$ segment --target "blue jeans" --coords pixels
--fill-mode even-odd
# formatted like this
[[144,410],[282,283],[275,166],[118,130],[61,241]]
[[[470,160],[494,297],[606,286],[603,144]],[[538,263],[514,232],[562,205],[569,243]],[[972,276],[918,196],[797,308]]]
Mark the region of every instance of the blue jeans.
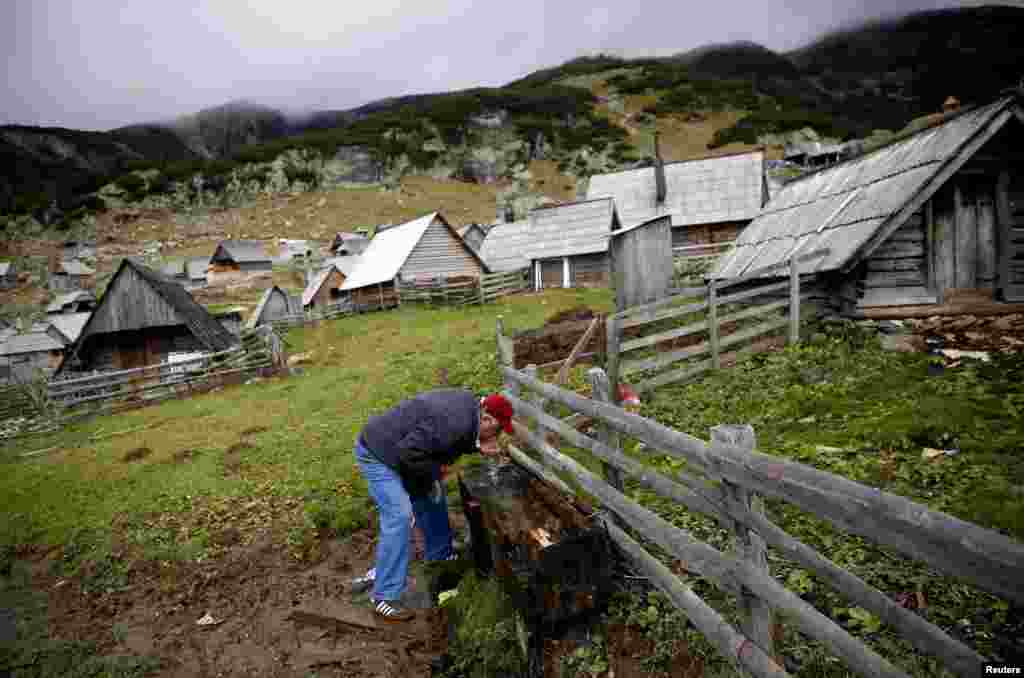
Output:
[[[376,554],[376,575],[373,592],[374,600],[398,601],[405,588],[410,556],[411,519],[415,514],[416,523],[424,531],[426,560],[445,560],[452,552],[452,535],[449,521],[444,485],[440,484],[439,496],[423,496],[412,500],[404,487],[398,473],[378,460],[357,440],[355,451],[356,461],[368,484],[369,492],[378,509],[380,534]],[[435,480],[439,480],[439,467],[435,473]]]

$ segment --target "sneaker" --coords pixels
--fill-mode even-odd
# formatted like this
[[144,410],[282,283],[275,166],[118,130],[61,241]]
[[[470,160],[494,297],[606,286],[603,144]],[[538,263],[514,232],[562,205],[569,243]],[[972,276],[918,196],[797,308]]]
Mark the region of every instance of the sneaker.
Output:
[[374,612],[375,611],[376,616],[387,622],[404,622],[409,621],[415,618],[415,614],[403,606],[397,601],[377,601]]
[[375,582],[375,568],[371,568],[364,576],[358,577],[352,580],[350,584],[350,592],[355,594],[362,593],[372,588]]

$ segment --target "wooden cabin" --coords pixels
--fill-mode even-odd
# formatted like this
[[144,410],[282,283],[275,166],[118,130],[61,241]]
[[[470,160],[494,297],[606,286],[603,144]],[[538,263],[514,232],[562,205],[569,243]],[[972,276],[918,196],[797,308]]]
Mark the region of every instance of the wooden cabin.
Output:
[[358,263],[342,285],[341,292],[350,292],[354,305],[395,305],[399,302],[395,284],[398,279],[415,279],[419,277],[478,277],[489,271],[476,252],[470,249],[438,211],[405,223],[393,226],[377,233],[361,255]]
[[533,209],[529,214],[529,245],[526,254],[532,265],[535,289],[558,287],[602,287],[610,284],[610,270],[608,254],[608,242],[612,231],[621,227],[615,203],[609,197]]
[[457,233],[470,248],[479,253],[482,243],[487,235],[487,228],[477,223],[473,223],[457,229]]
[[0,383],[23,382],[33,379],[39,373],[48,376],[61,364],[65,345],[42,330],[28,333],[10,335],[0,345]]
[[364,234],[343,232],[338,232],[335,237],[330,248],[331,254],[337,257],[350,256],[357,256],[365,250],[369,243],[369,239]]
[[18,282],[17,265],[13,262],[0,262],[0,289],[12,289],[16,287]]
[[68,350],[58,372],[124,369],[165,363],[172,354],[182,353],[211,352],[225,350],[238,341],[181,286],[149,268],[129,259],[124,259],[77,340]]
[[781,189],[709,275],[729,280],[766,267],[777,267],[759,277],[783,275],[790,258],[821,254],[799,264],[799,272],[817,274],[826,285],[831,306],[852,317],[899,318],[968,313],[982,315],[1024,311],[1024,111],[1018,94],[1010,94],[988,105],[963,110],[868,153],[792,181]]
[[631,227],[665,214],[671,217],[673,246],[680,247],[733,241],[768,201],[764,151],[747,152],[665,163],[657,156],[654,166],[591,176],[587,194],[587,199],[612,198],[624,227]]
[[259,275],[272,273],[272,260],[265,250],[262,242],[257,240],[226,240],[219,243],[209,262],[207,276],[207,283],[212,284],[218,284],[225,281]]
[[51,291],[60,292],[66,292],[93,287],[95,271],[84,263],[78,260],[62,260],[56,263],[49,276],[49,287]]
[[256,308],[246,321],[245,327],[250,329],[288,316],[297,314],[302,312],[301,305],[298,301],[294,302],[291,296],[281,288],[275,285],[264,292]]
[[479,251],[480,255],[492,272],[506,272],[524,269],[530,266],[530,260],[527,255],[531,240],[529,219],[517,221],[497,223],[491,226],[481,244]]
[[304,310],[322,309],[328,306],[339,303],[345,296],[341,289],[346,277],[337,266],[331,265],[315,274],[306,287],[302,296],[302,305]]
[[49,315],[64,314],[74,314],[92,311],[95,307],[97,301],[95,296],[91,291],[85,290],[80,290],[57,296],[47,307],[45,312]]

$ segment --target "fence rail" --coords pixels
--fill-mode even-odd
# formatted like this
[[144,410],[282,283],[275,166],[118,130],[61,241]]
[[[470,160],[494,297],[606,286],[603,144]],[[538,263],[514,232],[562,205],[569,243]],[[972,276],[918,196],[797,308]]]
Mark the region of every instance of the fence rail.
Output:
[[242,332],[240,345],[227,350],[193,357],[177,362],[68,378],[50,380],[46,385],[47,404],[55,410],[57,418],[65,420],[83,415],[114,412],[125,408],[154,403],[235,380],[240,381],[247,376],[284,367],[284,357],[281,341],[268,326]]
[[[609,525],[610,535],[635,563],[684,612],[725,657],[731,657],[753,676],[785,676],[769,633],[773,612],[783,612],[805,634],[822,642],[860,676],[902,676],[907,675],[771,577],[764,551],[768,546],[816,574],[856,604],[876,614],[920,651],[938,657],[956,676],[979,676],[984,657],[930,622],[894,602],[887,595],[793,537],[769,519],[760,508],[763,496],[787,501],[843,531],[864,536],[945,573],[1019,604],[1024,601],[1024,546],[1000,534],[908,500],[801,464],[757,452],[752,427],[716,427],[709,443],[616,407],[611,401],[611,382],[599,367],[590,371],[595,396],[592,400],[536,379],[535,370],[513,370],[509,343],[498,326],[498,351],[506,390],[517,416],[536,423],[536,431],[515,421],[516,436],[538,455],[542,466],[517,448],[512,450],[513,458],[568,492],[570,488],[547,469],[563,471],[640,536],[685,562],[686,568],[736,596],[746,617],[742,632],[734,629],[617,525]],[[734,535],[734,547],[728,555],[698,540],[625,496],[621,490],[623,473],[658,494],[716,520]],[[689,471],[671,478],[622,453],[618,435],[644,442],[648,448],[686,461]],[[601,460],[606,471],[602,480],[548,442],[549,431]],[[599,423],[599,432],[594,439],[544,411],[550,401]],[[525,388],[535,395],[529,399],[519,394]]]
[[524,291],[530,288],[529,268],[515,271],[481,275],[479,278],[468,280],[452,280],[440,277],[423,280],[402,282],[398,286],[401,303],[426,303],[436,305],[460,306],[487,303],[507,295]]
[[[788,327],[788,343],[799,342],[799,326],[806,303],[818,296],[816,289],[806,287],[814,277],[799,274],[798,262],[825,255],[829,250],[819,250],[789,262],[789,281],[764,284],[723,295],[724,290],[755,279],[749,276],[736,280],[714,280],[702,287],[697,286],[673,290],[673,295],[653,302],[620,310],[607,319],[607,370],[615,393],[620,378],[646,372],[648,377],[638,381],[633,385],[639,393],[664,385],[694,379],[706,372],[720,367],[723,350],[739,345]],[[623,355],[634,351],[654,349],[669,342],[677,342],[691,336],[696,340],[681,348],[647,357],[624,359]],[[659,326],[703,312],[703,316],[684,325],[667,329]],[[741,329],[736,324],[760,318],[759,324]],[[626,340],[626,330],[640,335]],[[722,330],[727,326],[736,328],[726,335]],[[677,368],[667,372],[652,374],[673,366]],[[707,360],[696,362],[692,359],[707,356]],[[754,271],[755,276],[771,270]],[[697,336],[707,334],[706,340]]]

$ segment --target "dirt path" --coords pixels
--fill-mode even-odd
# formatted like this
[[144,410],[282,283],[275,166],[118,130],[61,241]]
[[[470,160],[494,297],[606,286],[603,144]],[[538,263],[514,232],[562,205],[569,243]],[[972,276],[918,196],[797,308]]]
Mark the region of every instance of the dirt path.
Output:
[[[36,563],[33,587],[48,594],[51,635],[95,643],[104,655],[126,654],[159,658],[162,668],[154,675],[177,678],[247,676],[304,677],[315,671],[321,676],[430,676],[430,662],[446,648],[446,628],[437,609],[421,609],[415,622],[399,625],[377,624],[367,596],[347,593],[347,582],[371,566],[374,544],[372,531],[362,531],[342,540],[322,541],[317,563],[298,566],[281,543],[269,539],[233,550],[214,561],[196,564],[149,563],[133,572],[128,586],[116,591],[87,592],[80,581],[62,581],[48,574],[45,562]],[[425,591],[426,579],[415,566],[411,588]],[[208,614],[214,623],[196,624]]]

